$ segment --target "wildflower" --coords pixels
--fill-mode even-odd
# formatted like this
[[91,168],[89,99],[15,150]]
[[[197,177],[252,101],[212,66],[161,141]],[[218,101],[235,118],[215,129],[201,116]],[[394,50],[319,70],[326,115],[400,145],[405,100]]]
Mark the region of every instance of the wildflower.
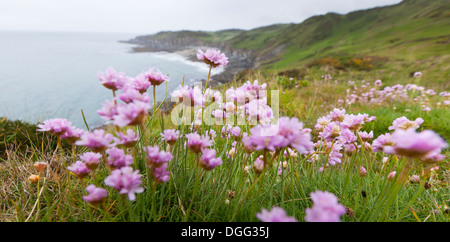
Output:
[[140,102],[141,101],[137,101],[124,105],[119,105],[117,109],[117,113],[114,117],[114,121],[113,122],[114,124],[120,126],[118,127],[123,127],[129,125],[137,125],[142,124],[145,120],[147,116],[150,106],[148,103]]
[[374,84],[376,84],[374,85],[380,87],[382,85],[382,81],[380,80],[376,80]]
[[64,139],[68,142],[73,144],[74,143],[81,138],[81,137],[84,133],[85,132],[81,129],[77,128],[73,126],[70,126],[66,131],[65,133],[60,136],[60,137]]
[[263,172],[265,167],[265,164],[262,156],[258,157],[254,162],[254,163],[253,167],[256,173],[259,174]]
[[173,155],[170,152],[160,151],[158,146],[154,145],[156,146],[147,146],[146,149],[147,153],[147,157],[148,165],[150,165],[152,167],[158,167],[165,163],[166,163],[173,159]]
[[111,148],[105,151],[108,155],[107,161],[108,165],[112,167],[114,169],[120,169],[120,168],[129,166],[134,163],[133,162],[133,157],[130,155],[125,155],[125,154],[124,150],[114,147]]
[[439,153],[448,146],[444,139],[434,132],[430,130],[425,130],[419,133],[412,129],[405,130],[396,130],[392,135],[392,139],[395,144],[393,147],[388,148],[384,148],[385,153],[395,153],[400,155],[412,157],[423,158],[431,152]]
[[284,138],[276,133],[278,128],[274,125],[263,127],[259,125],[250,129],[251,137],[250,135],[247,139],[243,139],[245,146],[251,147],[256,150],[264,150],[275,151],[275,149],[280,147],[284,142]]
[[344,119],[341,123],[341,127],[350,129],[352,131],[358,131],[362,126],[365,122],[364,121],[366,117],[362,114],[359,114],[355,115],[351,114],[350,115],[346,115]]
[[144,74],[140,74],[135,77],[135,78],[131,80],[129,84],[129,88],[132,88],[140,92],[141,94],[145,93],[150,86],[151,84],[148,80],[146,76]]
[[410,182],[413,183],[419,183],[420,181],[420,176],[416,175],[412,175],[410,178]]
[[222,53],[218,50],[214,49],[207,49],[205,53],[203,51],[199,49],[197,54],[197,58],[200,60],[204,61],[206,64],[210,65],[215,68],[220,66],[225,67],[228,63],[228,58]]
[[202,150],[203,149],[212,145],[212,141],[209,138],[209,136],[200,136],[199,134],[195,133],[189,133],[191,134],[187,134],[186,137],[188,140],[188,141],[187,145],[190,150],[195,153],[200,153]]
[[161,133],[162,138],[163,136],[162,140],[164,140],[170,145],[174,145],[176,141],[177,141],[179,137],[180,131],[173,129],[167,129],[162,132],[164,133]]
[[127,86],[123,89],[123,93],[119,94],[118,98],[127,104],[136,101],[140,101],[145,103],[149,103],[150,101],[150,97],[146,92],[142,93],[129,84],[128,86]]
[[153,86],[158,86],[162,83],[166,81],[169,81],[169,76],[163,74],[158,70],[159,71],[154,71],[152,67],[150,70],[144,73],[144,75]]
[[391,134],[389,133],[385,133],[387,134],[383,134],[376,138],[372,143],[373,151],[376,152],[383,151],[385,147],[391,147],[395,145],[395,143],[391,137]]
[[358,132],[358,134],[362,140],[362,141],[367,142],[371,140],[372,138],[373,140],[373,131],[370,131],[370,133],[368,133],[365,131],[363,132]]
[[96,152],[101,153],[107,149],[113,139],[113,135],[108,133],[109,134],[105,134],[105,131],[101,129],[98,129],[91,132],[86,133],[81,136],[81,139],[75,142],[75,145],[83,145],[89,148],[94,152]]
[[95,170],[98,166],[100,162],[100,158],[103,156],[101,154],[92,152],[86,152],[80,156],[80,159],[85,162],[84,163],[89,170]]
[[236,153],[236,151],[234,147],[230,149],[227,155],[228,159],[229,158],[233,157]]
[[431,108],[430,107],[426,107],[422,109],[422,111],[427,112],[431,111]]
[[202,151],[202,155],[200,158],[200,159],[199,163],[202,168],[208,171],[213,169],[218,166],[222,164],[222,160],[220,157],[216,158],[216,151],[212,149],[203,149]]
[[28,180],[33,184],[39,181],[41,178],[39,175],[35,175],[33,174],[29,176]]
[[41,171],[45,170],[48,165],[48,163],[46,162],[35,162],[33,166],[38,170],[41,172]]
[[114,139],[116,144],[118,145],[122,145],[128,148],[132,147],[136,144],[139,139],[139,135],[135,133],[132,129],[128,129],[126,132],[126,134],[124,134],[121,132],[117,132],[117,134],[119,137],[119,139],[115,138]]
[[390,172],[387,177],[388,181],[392,181],[394,178],[396,174],[396,171],[392,171],[394,172]]
[[92,184],[86,187],[86,191],[90,194],[89,195],[81,197],[86,201],[94,205],[99,205],[103,203],[104,203],[108,194],[107,190],[102,188],[96,187],[96,186]]
[[286,212],[281,208],[279,207],[275,207],[270,211],[269,211],[264,208],[263,208],[261,212],[256,214],[256,217],[260,220],[264,222],[297,222],[297,220],[293,217],[287,216]]
[[168,163],[164,163],[158,167],[152,167],[152,174],[154,175],[155,179],[158,183],[162,183],[166,182],[170,180],[170,171],[167,171],[168,165]]
[[139,170],[134,171],[132,167],[124,167],[120,169],[113,170],[109,176],[104,179],[105,184],[119,191],[119,194],[127,194],[128,199],[132,201],[136,199],[136,193],[141,193],[145,190],[141,185],[141,175],[139,175]]
[[340,109],[336,108],[334,109],[333,109],[327,117],[329,119],[333,121],[342,122],[344,119],[346,114],[346,110],[344,109]]
[[82,161],[76,161],[75,163],[70,166],[67,167],[68,170],[72,171],[75,175],[76,176],[81,179],[85,178],[89,173],[90,171]]
[[360,175],[361,177],[365,177],[367,175],[367,171],[362,165],[360,168]]
[[303,128],[303,124],[296,118],[281,117],[278,121],[278,136],[282,137],[282,141],[280,142],[279,146],[284,147],[290,147],[295,149],[298,153],[303,154],[312,149],[313,145],[311,141],[311,135],[307,132],[302,132]]
[[416,129],[425,121],[421,118],[417,118],[416,120],[412,121],[411,121],[407,118],[405,116],[401,116],[403,117],[398,118],[393,121],[392,126],[389,127],[389,130],[394,130],[401,129],[406,130],[410,128]]
[[47,131],[52,133],[58,136],[60,136],[62,135],[70,128],[71,124],[68,120],[60,118],[56,118],[54,119],[45,120],[43,123],[44,124],[38,124],[38,131]]
[[313,202],[314,203],[312,207],[305,210],[306,214],[305,219],[308,222],[340,222],[340,217],[345,214],[346,210],[344,206],[338,203],[338,198],[333,194],[326,191],[317,191],[310,194]]
[[102,104],[102,109],[97,110],[97,114],[98,114],[105,120],[114,120],[114,116],[117,115],[117,107],[114,101],[108,100],[107,99],[103,105]]
[[116,91],[114,90],[122,89],[126,83],[126,78],[125,74],[121,72],[116,72],[112,67],[108,67],[104,73],[98,73],[97,76],[101,82],[103,86],[107,88]]
[[422,76],[423,75],[422,72],[414,72],[413,76],[416,78],[418,78]]

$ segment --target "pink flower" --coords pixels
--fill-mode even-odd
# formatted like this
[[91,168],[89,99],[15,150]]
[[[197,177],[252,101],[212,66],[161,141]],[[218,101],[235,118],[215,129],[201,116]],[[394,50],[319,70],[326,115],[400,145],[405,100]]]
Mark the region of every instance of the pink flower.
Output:
[[152,168],[152,172],[155,178],[155,179],[158,183],[162,183],[166,182],[170,180],[170,171],[167,171],[168,165],[169,164],[165,163],[161,165],[162,166]]
[[162,140],[164,140],[170,145],[174,145],[176,141],[177,141],[179,137],[180,131],[173,129],[167,129],[162,132],[164,133],[161,133],[162,138],[163,136]]
[[44,124],[38,124],[38,131],[47,131],[52,133],[58,136],[60,136],[64,134],[70,128],[71,124],[68,120],[60,118],[56,118],[54,119],[45,120],[43,123]]
[[393,148],[389,149],[387,153],[391,153],[394,152],[399,155],[407,156],[412,157],[422,158],[431,152],[439,153],[448,146],[445,140],[438,135],[434,132],[430,130],[425,130],[419,133],[413,129],[403,130],[400,129],[395,131],[392,135],[392,139],[395,144]]
[[119,191],[119,194],[127,194],[128,199],[132,201],[136,199],[136,193],[141,193],[145,190],[141,185],[141,175],[139,174],[139,170],[133,171],[133,168],[129,167],[124,167],[120,169],[113,170],[109,176],[104,179],[105,184]]
[[360,175],[361,177],[365,177],[367,175],[367,171],[362,165],[360,168]]
[[115,138],[114,139],[116,144],[118,145],[122,145],[129,148],[134,146],[137,142],[139,139],[139,135],[135,133],[132,129],[127,129],[126,135],[121,132],[117,132],[117,134],[119,137],[119,139]]
[[77,128],[74,126],[70,126],[65,133],[60,136],[60,137],[64,139],[68,142],[70,143],[74,143],[81,138],[81,137],[84,133],[85,132],[81,129]]
[[111,67],[110,67],[106,69],[105,73],[98,73],[97,77],[98,77],[102,84],[107,88],[115,91],[116,90],[121,89],[125,86],[126,82],[126,78],[125,74],[121,72],[117,72]]
[[89,194],[89,195],[83,197],[84,200],[94,205],[99,205],[103,203],[105,201],[108,194],[108,193],[105,189],[96,187],[96,186],[92,184],[88,186],[87,185],[86,190]]
[[83,145],[89,148],[94,152],[96,152],[100,153],[107,149],[113,139],[113,135],[108,133],[109,134],[105,134],[105,131],[101,129],[98,129],[91,132],[88,132],[82,135],[80,140],[76,141],[74,145]]
[[421,118],[418,118],[414,121],[410,121],[409,119],[404,116],[398,118],[393,121],[392,126],[389,127],[389,130],[394,130],[401,129],[406,130],[410,128],[416,129],[420,127],[420,125],[425,121]]
[[140,74],[130,81],[129,86],[134,89],[138,91],[142,94],[145,93],[150,86],[151,84],[148,80],[145,74]]
[[138,101],[137,101],[124,105],[119,105],[117,109],[117,113],[114,117],[114,121],[113,122],[114,124],[120,126],[118,127],[123,127],[129,125],[138,125],[144,122],[146,118],[150,108],[150,104]]
[[166,81],[169,81],[169,76],[162,74],[159,70],[154,72],[152,67],[150,70],[142,74],[144,74],[144,75],[148,80],[151,84],[151,85],[158,86],[162,83]]
[[312,207],[305,210],[306,214],[305,220],[308,222],[340,222],[340,217],[345,214],[346,210],[344,206],[338,203],[337,197],[333,194],[326,191],[325,192],[321,191],[317,191],[310,194],[313,202],[314,203]]
[[228,63],[228,58],[222,53],[218,50],[214,49],[207,49],[206,53],[199,49],[197,54],[197,58],[200,60],[202,60],[207,64],[212,66],[215,68],[219,66],[226,66]]
[[67,167],[67,169],[73,172],[78,178],[82,179],[86,177],[89,173],[90,171],[82,161],[76,161],[75,163],[70,166]]
[[154,145],[156,146],[146,146],[148,165],[150,165],[152,167],[158,167],[165,163],[166,163],[173,159],[173,155],[169,152],[164,151],[160,151],[158,146]]
[[200,136],[199,134],[195,133],[189,133],[191,134],[187,134],[186,137],[188,140],[188,141],[187,145],[190,150],[195,153],[200,153],[202,150],[203,149],[212,145],[214,143],[210,140],[209,136]]
[[105,151],[108,155],[107,161],[108,165],[112,167],[114,169],[119,169],[123,167],[127,167],[133,164],[133,157],[130,155],[125,155],[125,154],[124,150],[114,147],[113,147]]
[[391,135],[390,133],[386,133],[381,135],[374,140],[372,144],[373,150],[375,152],[383,151],[384,149],[384,147],[391,147],[395,145],[394,141],[392,140]]
[[264,208],[262,209],[261,213],[257,213],[256,216],[257,218],[263,222],[297,222],[297,220],[293,217],[287,216],[286,212],[281,208],[279,207],[275,207],[270,211],[269,211]]
[[382,81],[380,80],[376,80],[374,84],[376,85],[374,86],[378,86],[378,87],[382,85]]
[[253,167],[256,173],[260,174],[261,173],[262,173],[265,167],[264,160],[263,161],[262,157],[263,156],[259,157],[254,161]]
[[101,154],[92,152],[86,152],[80,156],[80,159],[85,162],[84,163],[89,170],[95,170],[98,166],[100,162],[100,158],[103,156]]
[[114,101],[108,100],[107,99],[103,105],[102,104],[102,109],[98,110],[97,109],[97,114],[99,114],[103,119],[108,120],[113,120],[115,115],[117,115],[117,107]]
[[394,178],[396,174],[396,171],[392,171],[394,172],[390,172],[387,177],[388,181],[392,181]]
[[207,171],[211,170],[218,166],[222,164],[222,160],[220,157],[216,158],[216,151],[212,149],[203,149],[202,151],[202,155],[200,158],[200,159],[199,163],[202,168]]
[[127,104],[136,101],[140,101],[145,103],[149,103],[150,101],[150,97],[147,92],[142,93],[140,92],[136,89],[131,86],[128,86],[124,88],[123,93],[119,94],[118,98]]

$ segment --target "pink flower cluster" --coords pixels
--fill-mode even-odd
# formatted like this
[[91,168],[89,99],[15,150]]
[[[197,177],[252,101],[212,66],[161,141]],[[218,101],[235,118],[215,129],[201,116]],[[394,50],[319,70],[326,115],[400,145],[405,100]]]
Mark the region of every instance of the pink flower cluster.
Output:
[[314,203],[312,207],[305,210],[306,214],[305,219],[308,222],[340,222],[340,217],[345,214],[346,210],[344,206],[338,203],[338,198],[333,194],[329,192],[325,191],[318,191],[310,193],[313,203]]
[[263,208],[261,212],[256,214],[256,217],[263,222],[297,222],[297,220],[293,217],[289,216],[288,217],[286,213],[282,208],[278,207],[274,207],[269,211],[264,208]]
[[197,53],[197,57],[198,59],[215,68],[218,67],[223,67],[227,65],[228,63],[228,57],[227,57],[217,49],[207,49],[205,53],[203,51],[199,49]]

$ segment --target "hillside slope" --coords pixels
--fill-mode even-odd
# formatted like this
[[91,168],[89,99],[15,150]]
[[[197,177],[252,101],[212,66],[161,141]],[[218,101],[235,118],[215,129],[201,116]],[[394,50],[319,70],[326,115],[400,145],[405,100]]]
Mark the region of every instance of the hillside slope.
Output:
[[150,51],[175,51],[205,47],[214,47],[219,48],[229,56],[233,64],[229,69],[241,68],[239,70],[255,68],[270,70],[279,70],[295,68],[309,64],[315,60],[326,57],[331,57],[343,62],[356,58],[373,58],[381,60],[385,68],[402,68],[407,76],[411,71],[424,70],[431,73],[440,71],[436,81],[448,88],[450,53],[450,0],[406,0],[396,5],[352,12],[345,15],[330,13],[324,15],[312,17],[299,24],[279,24],[254,29],[247,31],[233,29],[214,32],[195,32],[191,31],[163,32],[153,35],[138,37],[128,42],[142,45]]

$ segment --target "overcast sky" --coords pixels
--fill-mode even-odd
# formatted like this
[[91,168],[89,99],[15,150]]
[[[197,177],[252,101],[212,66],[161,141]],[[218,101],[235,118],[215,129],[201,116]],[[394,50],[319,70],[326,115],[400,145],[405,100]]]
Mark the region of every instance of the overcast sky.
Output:
[[215,0],[0,0],[0,30],[66,31],[99,32],[116,32],[149,34],[165,30],[202,30],[209,31],[233,28],[248,29],[279,23],[299,23],[312,16],[332,12],[343,14],[357,10],[395,4],[402,0],[223,0],[219,1]]

